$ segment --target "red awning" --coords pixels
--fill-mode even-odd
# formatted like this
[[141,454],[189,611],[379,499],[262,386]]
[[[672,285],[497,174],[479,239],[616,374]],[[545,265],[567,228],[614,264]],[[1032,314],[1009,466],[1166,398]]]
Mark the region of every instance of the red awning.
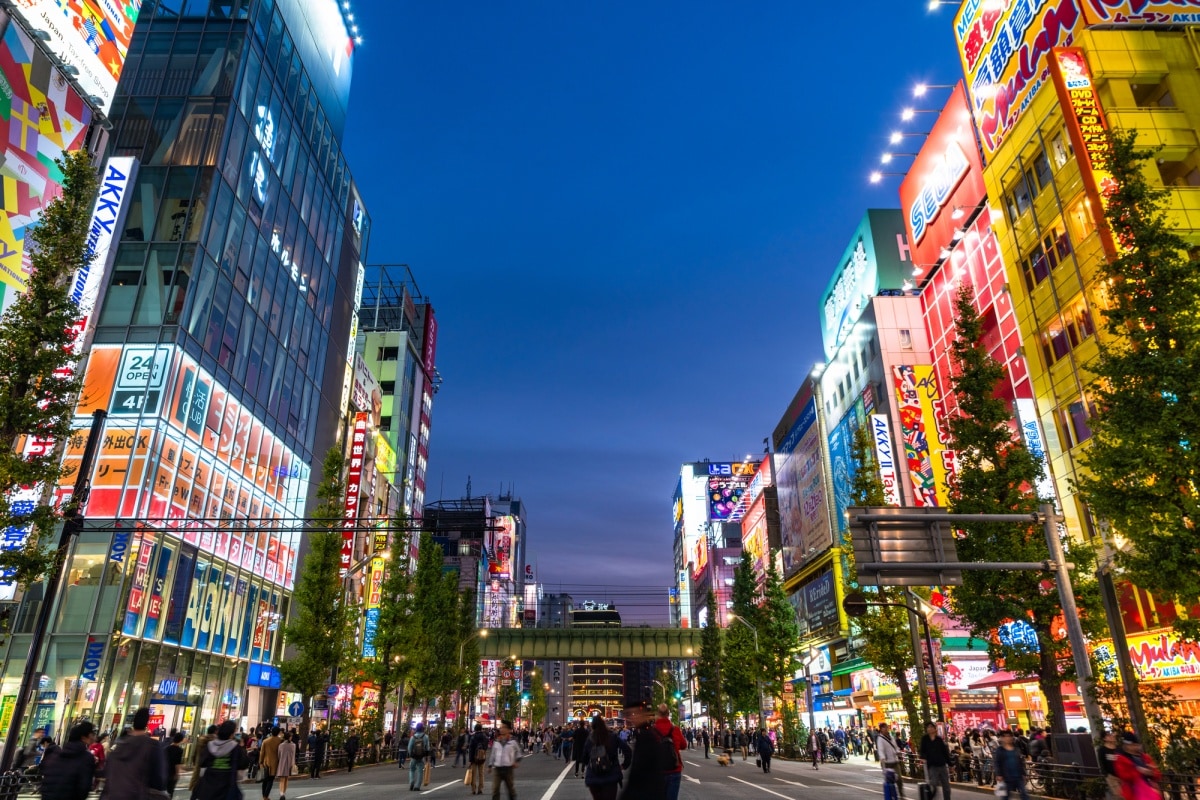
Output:
[[[1037,684],[1037,678],[1017,676],[1008,671],[1001,670],[990,675],[986,678],[968,686],[969,690],[992,688],[1000,688],[1015,684]],[[1063,694],[1067,696],[1074,696],[1078,694],[1078,688],[1074,682],[1064,681],[1062,685]]]

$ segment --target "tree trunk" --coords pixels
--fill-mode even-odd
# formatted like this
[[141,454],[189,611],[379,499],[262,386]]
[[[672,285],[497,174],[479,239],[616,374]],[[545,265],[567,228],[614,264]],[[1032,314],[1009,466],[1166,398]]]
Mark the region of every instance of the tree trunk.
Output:
[[1049,717],[1051,733],[1066,733],[1067,729],[1062,688],[1062,680],[1058,665],[1053,653],[1043,644],[1039,656],[1040,664],[1039,687],[1046,701],[1046,712]]
[[398,737],[402,729],[401,725],[404,720],[404,700],[405,678],[402,674],[399,682],[397,694],[397,707],[394,719],[394,734]]
[[908,736],[911,740],[918,731],[922,730],[919,711],[908,682],[906,671],[900,671],[892,675],[901,694],[902,703],[908,718],[909,726]]

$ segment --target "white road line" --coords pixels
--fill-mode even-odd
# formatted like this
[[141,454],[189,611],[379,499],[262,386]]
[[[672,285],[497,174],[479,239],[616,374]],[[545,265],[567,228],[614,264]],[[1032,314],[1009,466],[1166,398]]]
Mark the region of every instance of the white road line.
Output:
[[792,798],[761,786],[757,784],[749,782],[733,776],[727,776],[731,779],[773,795],[788,800],[792,800]]
[[684,762],[692,766],[699,768],[701,767],[701,765],[697,763],[689,761]]
[[308,794],[304,795],[298,797],[298,800],[303,800],[306,798],[344,789],[351,788],[355,786],[362,785],[362,781],[344,786],[336,787]]
[[865,790],[874,792],[880,794],[884,794],[883,790],[857,784],[852,784],[835,781],[823,778],[818,779],[830,783],[860,790]]
[[796,786],[803,788],[808,788],[806,784],[800,782],[787,780],[780,778],[776,778],[776,780]]
[[702,782],[698,779],[687,775],[682,775],[682,778],[690,781],[697,784],[699,784]]
[[448,782],[431,789],[421,792],[422,795],[426,795],[447,787],[462,782],[457,780],[453,780]]
[[550,800],[565,778],[568,772],[572,769],[573,765],[572,763],[568,763],[560,774],[548,788],[540,800]]

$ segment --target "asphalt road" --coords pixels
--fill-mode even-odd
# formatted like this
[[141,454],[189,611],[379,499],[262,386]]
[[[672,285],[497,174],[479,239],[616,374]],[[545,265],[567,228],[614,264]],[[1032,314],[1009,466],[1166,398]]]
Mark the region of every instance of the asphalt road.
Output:
[[[771,774],[764,774],[751,759],[743,763],[738,756],[729,767],[720,767],[714,757],[705,761],[702,750],[694,749],[683,752],[685,765],[679,800],[721,800],[732,797],[760,800],[858,800],[883,797],[882,777],[878,764],[855,756],[842,765],[823,765],[815,772],[810,764],[773,760]],[[471,796],[463,784],[464,770],[441,763],[435,768],[425,791],[408,793],[408,772],[393,765],[357,767],[353,773],[327,773],[319,780],[292,780],[286,800],[397,800],[397,791],[408,797],[436,794],[436,800]],[[582,779],[572,777],[570,765],[540,753],[526,757],[516,771],[516,790],[520,800],[591,800]],[[989,797],[990,793],[956,785],[951,793],[974,799]],[[261,796],[255,786],[242,784],[245,800],[256,800]],[[905,800],[919,800],[915,785],[905,786]],[[490,775],[485,784],[484,799],[492,793]],[[271,800],[279,797],[276,787]]]

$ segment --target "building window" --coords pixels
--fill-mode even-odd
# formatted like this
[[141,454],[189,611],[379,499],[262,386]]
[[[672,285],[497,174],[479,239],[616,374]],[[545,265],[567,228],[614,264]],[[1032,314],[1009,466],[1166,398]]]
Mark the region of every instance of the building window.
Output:
[[395,395],[395,381],[381,381],[380,384],[381,392],[385,395]]
[[399,357],[399,346],[393,346],[391,347],[380,347],[378,351],[378,361],[396,361]]
[[379,431],[391,431],[392,418],[391,416],[380,416]]
[[1051,154],[1056,169],[1061,168],[1069,161],[1072,155],[1072,150],[1071,145],[1066,136],[1064,131],[1059,131],[1054,137],[1051,142]]
[[907,329],[901,329],[899,332],[899,338],[901,349],[913,349],[913,344],[911,331]]
[[1049,162],[1044,152],[1039,151],[1033,159],[1033,169],[1039,185],[1042,187],[1049,185],[1052,179],[1052,175]]
[[1092,434],[1088,421],[1089,416],[1095,411],[1095,404],[1086,398],[1059,409],[1058,414],[1060,426],[1064,438],[1068,443],[1068,447],[1074,447],[1090,439]]
[[1061,318],[1050,324],[1042,337],[1043,354],[1047,365],[1055,363],[1063,358],[1095,333],[1094,324],[1086,304],[1081,300],[1062,312]]

